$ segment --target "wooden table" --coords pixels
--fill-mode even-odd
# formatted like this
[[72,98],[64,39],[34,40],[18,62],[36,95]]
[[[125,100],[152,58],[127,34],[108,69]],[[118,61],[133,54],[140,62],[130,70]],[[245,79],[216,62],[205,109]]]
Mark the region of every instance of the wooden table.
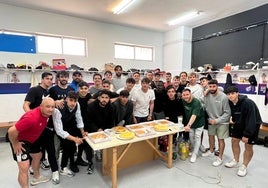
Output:
[[[125,168],[139,164],[159,158],[159,157],[167,163],[167,167],[170,168],[172,167],[172,155],[173,151],[172,145],[173,135],[176,133],[184,130],[183,127],[180,127],[176,124],[172,124],[174,125],[169,126],[169,131],[165,132],[156,132],[156,134],[143,137],[136,137],[130,140],[122,140],[118,139],[116,135],[111,136],[111,141],[96,144],[92,142],[89,138],[86,138],[87,143],[92,147],[94,151],[99,150],[103,150],[102,167],[102,171],[103,175],[110,175],[112,179],[112,188],[117,188],[117,171]],[[158,137],[164,136],[168,134],[168,145],[169,145],[167,154],[164,154],[158,150]]]

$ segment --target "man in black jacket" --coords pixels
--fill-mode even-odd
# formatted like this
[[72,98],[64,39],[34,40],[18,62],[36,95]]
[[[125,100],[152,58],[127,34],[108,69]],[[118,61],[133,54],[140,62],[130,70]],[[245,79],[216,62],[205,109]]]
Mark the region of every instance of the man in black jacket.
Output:
[[240,147],[239,143],[241,139],[245,144],[245,149],[243,157],[243,162],[238,171],[237,175],[242,177],[247,175],[247,167],[249,163],[253,156],[253,147],[258,137],[259,128],[262,121],[258,108],[255,103],[251,100],[246,97],[248,96],[239,95],[237,86],[230,86],[225,91],[228,97],[231,110],[231,117],[229,129],[229,133],[232,138],[232,148],[234,156],[233,160],[224,165],[229,168],[237,167],[238,165],[240,153]]

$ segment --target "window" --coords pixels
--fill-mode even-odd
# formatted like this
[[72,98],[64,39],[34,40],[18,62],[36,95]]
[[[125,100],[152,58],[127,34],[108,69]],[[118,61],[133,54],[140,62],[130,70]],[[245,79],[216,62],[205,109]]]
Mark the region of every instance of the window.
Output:
[[115,43],[114,47],[115,49],[115,58],[120,59],[138,60],[153,61],[153,47],[140,46],[136,45],[126,44]]
[[37,35],[37,48],[39,53],[51,53],[56,54],[71,55],[86,56],[86,40],[84,39],[78,39],[63,37],[51,36],[47,36]]

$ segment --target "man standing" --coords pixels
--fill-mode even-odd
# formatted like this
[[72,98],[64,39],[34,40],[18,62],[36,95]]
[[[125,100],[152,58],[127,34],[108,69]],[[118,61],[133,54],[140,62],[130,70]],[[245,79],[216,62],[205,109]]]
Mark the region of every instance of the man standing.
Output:
[[144,77],[141,81],[141,88],[137,89],[133,91],[132,99],[134,106],[134,123],[137,123],[149,121],[153,119],[154,104],[155,96],[154,91],[151,89],[149,89],[150,85],[150,80],[146,77]]
[[28,173],[30,166],[30,158],[32,158],[32,166],[34,173],[33,178],[30,185],[36,185],[40,183],[49,181],[50,179],[49,177],[41,176],[39,170],[40,166],[40,162],[42,155],[40,148],[40,143],[38,139],[45,128],[46,128],[48,119],[52,114],[54,112],[55,104],[53,99],[48,97],[44,99],[41,103],[40,107],[35,108],[34,110],[28,111],[23,115],[17,123],[8,130],[9,139],[10,139],[13,156],[14,160],[17,161],[18,166],[19,170],[18,179],[20,186],[24,188],[29,188],[28,182],[29,176],[28,178]]
[[82,81],[83,79],[82,80],[82,75],[80,71],[74,71],[73,74],[72,79],[74,80],[68,85],[71,86],[75,91],[76,93],[78,90],[78,83]]
[[219,144],[219,155],[213,163],[212,165],[215,166],[219,166],[222,164],[222,160],[223,154],[225,147],[225,143],[224,139],[228,137],[229,135],[229,128],[228,126],[231,113],[231,112],[227,96],[222,92],[218,89],[218,81],[216,80],[210,80],[208,84],[208,88],[209,92],[204,98],[204,100],[205,108],[208,114],[209,118],[208,122],[209,124],[208,126],[209,144],[210,149],[205,153],[202,154],[202,156],[213,156],[213,154],[215,146],[215,134],[218,138]]
[[201,142],[201,136],[205,122],[205,115],[200,101],[193,96],[190,89],[186,88],[182,91],[182,97],[186,120],[185,120],[187,123],[184,130],[190,132],[189,137],[190,135],[190,140],[192,148],[192,155],[190,159],[190,162],[194,163],[196,160]]
[[245,144],[245,148],[243,158],[243,162],[239,169],[237,173],[238,176],[246,176],[247,172],[247,167],[253,156],[253,146],[258,138],[258,134],[260,126],[262,121],[258,108],[255,103],[251,100],[246,97],[248,96],[239,95],[238,88],[234,86],[231,86],[226,89],[226,93],[228,97],[231,110],[231,117],[229,131],[230,135],[232,138],[232,148],[234,159],[224,165],[229,168],[237,167],[238,165],[240,154],[240,140]]
[[116,65],[114,69],[115,73],[114,77],[113,77],[111,82],[114,87],[114,91],[116,91],[121,88],[124,87],[126,79],[126,78],[122,76],[122,66],[118,65]]
[[128,125],[133,123],[133,104],[131,100],[129,100],[129,95],[130,95],[128,91],[126,90],[122,90],[119,94],[119,98],[113,103],[112,104],[114,108],[115,112],[115,125],[118,125],[118,123],[124,121],[124,125]]

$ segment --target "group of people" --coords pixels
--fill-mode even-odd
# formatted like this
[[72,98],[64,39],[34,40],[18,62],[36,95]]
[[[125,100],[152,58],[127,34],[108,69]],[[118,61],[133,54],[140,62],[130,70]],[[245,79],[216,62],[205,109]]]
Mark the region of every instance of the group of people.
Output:
[[[60,183],[60,175],[72,177],[79,171],[78,165],[87,166],[87,174],[93,174],[93,150],[83,139],[88,133],[105,130],[117,125],[126,125],[160,119],[166,119],[178,124],[178,117],[182,115],[185,131],[178,136],[191,141],[191,162],[195,162],[202,144],[203,129],[207,127],[209,138],[209,149],[203,151],[202,156],[213,156],[215,151],[215,135],[218,141],[219,153],[212,165],[217,166],[222,164],[225,145],[224,139],[230,136],[232,137],[232,148],[234,156],[233,160],[224,165],[230,168],[239,166],[240,148],[239,144],[240,140],[245,143],[243,162],[240,166],[237,174],[244,177],[247,173],[247,166],[253,155],[253,146],[258,136],[258,131],[262,121],[257,107],[253,101],[239,94],[237,87],[231,86],[224,91],[219,88],[217,80],[206,77],[200,78],[200,85],[197,73],[182,72],[172,78],[171,73],[166,73],[165,82],[161,80],[159,72],[147,72],[141,80],[141,72],[134,72],[130,77],[122,75],[122,67],[118,64],[114,70],[115,74],[108,70],[104,74],[94,73],[92,87],[83,79],[83,75],[78,70],[72,73],[72,83],[68,83],[69,73],[65,71],[59,71],[56,76],[55,85],[52,86],[54,76],[49,72],[42,73],[40,85],[31,88],[27,94],[23,106],[25,113],[8,132],[14,159],[17,163],[19,169],[18,180],[21,187],[28,187],[29,182],[28,173],[31,168],[33,176],[30,184],[35,185],[49,181],[51,177],[41,176],[39,171],[40,165],[52,170],[52,183],[56,184]],[[101,151],[96,151],[96,157],[101,161]],[[58,164],[60,149],[62,152],[60,166]],[[86,161],[81,157],[85,153]],[[49,165],[45,163],[47,155]],[[174,142],[176,142],[176,134]],[[76,150],[77,155],[75,160]]]

